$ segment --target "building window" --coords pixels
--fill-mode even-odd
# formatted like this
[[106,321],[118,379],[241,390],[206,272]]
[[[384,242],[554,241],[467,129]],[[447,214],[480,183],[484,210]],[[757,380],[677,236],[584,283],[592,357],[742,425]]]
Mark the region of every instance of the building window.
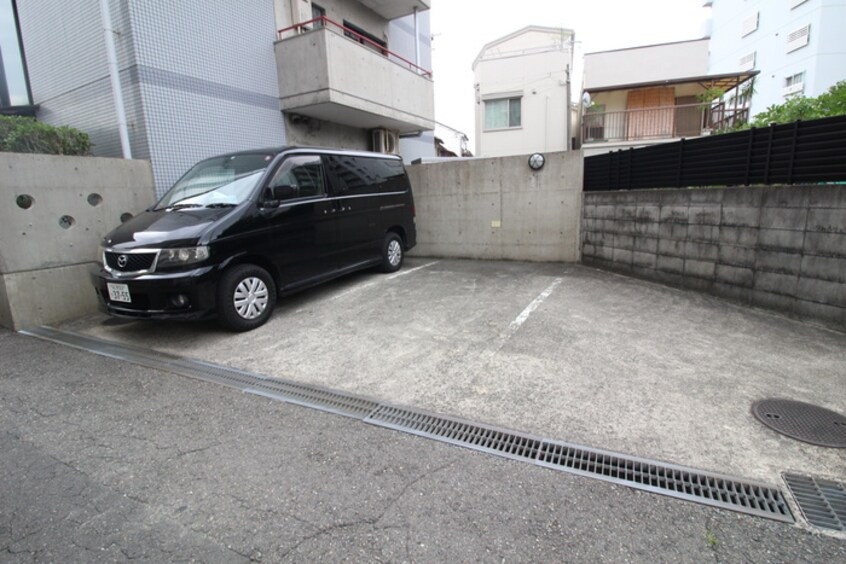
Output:
[[759,21],[759,12],[756,12],[754,15],[750,16],[743,21],[741,27],[741,37],[744,37],[752,33],[758,29]]
[[387,55],[387,42],[378,38],[374,35],[344,19],[343,23],[345,36],[366,46],[379,52],[384,55]]
[[[311,4],[312,11],[312,19],[317,19],[326,16],[326,10],[322,7],[317,4],[313,3]],[[317,29],[324,27],[324,22],[322,20],[314,22],[314,27]]]
[[804,91],[804,72],[800,72],[793,75],[786,77],[782,93],[784,97],[800,94]]
[[19,31],[16,12],[12,0],[0,0],[0,110],[11,107],[31,107],[31,102],[22,49],[22,45],[19,38]]
[[792,32],[788,35],[786,52],[789,53],[805,46],[809,44],[810,28],[810,24],[803,27]]
[[756,53],[754,51],[740,58],[739,62],[739,66],[738,70],[742,71],[746,71],[751,70],[755,67],[756,57]]
[[485,100],[485,130],[513,128],[521,127],[521,97],[515,97],[513,98],[508,98],[489,100]]

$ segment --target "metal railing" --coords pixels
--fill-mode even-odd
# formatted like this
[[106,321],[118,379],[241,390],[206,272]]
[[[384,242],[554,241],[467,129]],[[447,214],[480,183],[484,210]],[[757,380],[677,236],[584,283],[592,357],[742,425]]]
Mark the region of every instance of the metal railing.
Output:
[[281,40],[286,32],[300,33],[325,29],[347,37],[381,54],[391,60],[405,66],[410,70],[426,78],[432,79],[432,71],[424,68],[388,49],[383,45],[325,16],[319,17],[284,28],[277,31],[277,38]]
[[745,122],[748,112],[746,108],[727,108],[723,106],[710,107],[699,104],[690,104],[605,112],[588,112],[584,114],[582,122],[582,138],[584,143],[612,141],[631,141],[697,137],[714,130],[725,129],[737,123]]

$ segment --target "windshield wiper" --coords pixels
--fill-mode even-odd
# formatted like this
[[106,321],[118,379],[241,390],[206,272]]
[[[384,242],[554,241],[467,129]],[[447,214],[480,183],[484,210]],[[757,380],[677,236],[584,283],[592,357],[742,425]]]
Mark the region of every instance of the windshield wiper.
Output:
[[234,207],[238,204],[233,203],[217,202],[219,203],[214,203],[206,204],[205,207],[208,208],[217,208]]
[[175,204],[158,208],[156,208],[156,211],[163,210],[177,210],[187,208],[191,208],[204,207],[199,204],[193,203],[187,203],[183,204]]

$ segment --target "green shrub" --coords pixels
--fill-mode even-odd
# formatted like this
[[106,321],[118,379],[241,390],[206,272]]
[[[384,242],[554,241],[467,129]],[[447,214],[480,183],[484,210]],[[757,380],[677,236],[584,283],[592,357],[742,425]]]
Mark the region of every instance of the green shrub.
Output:
[[33,118],[10,116],[0,116],[0,151],[84,156],[89,154],[91,144],[88,134],[67,126],[56,127],[38,121]]
[[798,120],[807,120],[842,115],[846,114],[846,81],[840,81],[824,93],[814,98],[799,96],[792,97],[782,104],[770,106],[763,112],[756,115],[749,124],[754,127],[765,127],[772,123],[782,124],[794,122]]

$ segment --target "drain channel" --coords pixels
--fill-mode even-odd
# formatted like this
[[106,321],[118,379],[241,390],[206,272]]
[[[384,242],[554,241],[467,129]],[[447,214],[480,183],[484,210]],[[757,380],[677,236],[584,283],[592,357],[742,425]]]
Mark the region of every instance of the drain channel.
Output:
[[195,360],[188,359],[148,349],[108,341],[80,334],[61,331],[47,327],[40,327],[20,332],[22,333],[104,356],[135,363],[150,368],[164,370],[185,376],[234,388],[245,392],[354,418],[363,419],[379,405],[376,401],[346,393],[275,378],[271,378],[248,372]]
[[779,489],[772,486],[699,470],[548,439],[446,416],[386,404],[352,394],[265,376],[146,349],[40,326],[21,333],[97,354],[226,386],[253,394],[355,418],[376,426],[397,430],[499,456],[615,483],[646,491],[793,524],[794,519]]
[[814,526],[831,530],[846,532],[846,486],[842,483],[794,474],[785,473],[783,477],[803,515],[810,524]]
[[365,422],[425,437],[508,458],[531,462],[540,466],[624,485],[634,488],[721,508],[728,509],[793,524],[794,519],[780,490],[772,486],[699,470],[558,441],[553,441],[490,426],[394,406],[383,405],[367,418]]

